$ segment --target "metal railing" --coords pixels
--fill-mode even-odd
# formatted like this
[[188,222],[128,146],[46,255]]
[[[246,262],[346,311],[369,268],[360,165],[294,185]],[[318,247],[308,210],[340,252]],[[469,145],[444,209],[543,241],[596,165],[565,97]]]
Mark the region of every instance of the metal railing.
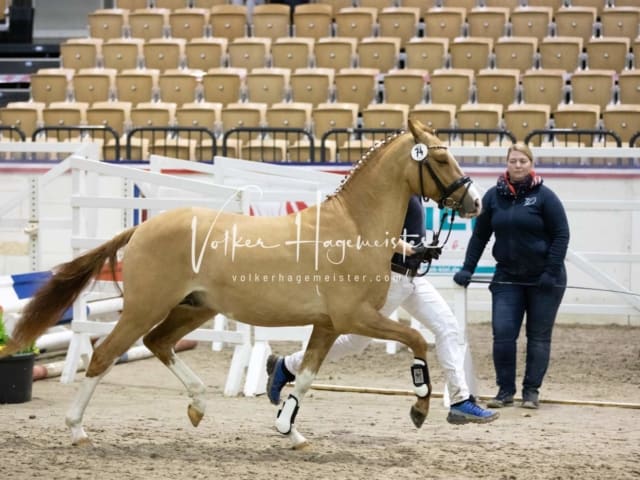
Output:
[[126,159],[131,161],[140,160],[146,161],[147,155],[151,153],[187,160],[212,163],[217,151],[217,142],[215,132],[203,127],[172,127],[150,126],[148,127],[137,127],[130,130],[126,137]]

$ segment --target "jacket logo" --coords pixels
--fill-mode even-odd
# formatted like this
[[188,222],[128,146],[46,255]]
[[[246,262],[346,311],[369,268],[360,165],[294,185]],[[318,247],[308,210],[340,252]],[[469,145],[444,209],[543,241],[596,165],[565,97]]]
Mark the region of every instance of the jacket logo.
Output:
[[536,204],[536,201],[537,197],[533,196],[531,197],[529,197],[525,198],[523,206],[530,206]]

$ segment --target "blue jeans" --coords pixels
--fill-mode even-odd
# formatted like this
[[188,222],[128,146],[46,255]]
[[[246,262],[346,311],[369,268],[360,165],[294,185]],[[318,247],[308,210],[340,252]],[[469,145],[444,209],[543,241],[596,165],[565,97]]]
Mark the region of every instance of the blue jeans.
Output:
[[[508,284],[495,283],[490,286],[492,300],[493,358],[497,384],[501,393],[516,394],[516,369],[517,341],[524,317],[526,312],[526,327],[527,344],[525,373],[523,381],[523,391],[537,392],[541,385],[549,363],[552,331],[558,309],[566,288],[554,288],[550,291],[545,291],[537,287]],[[524,281],[497,273],[493,281],[518,283]],[[557,285],[566,285],[566,272],[563,268],[557,279]],[[525,280],[524,283],[535,283],[538,278]]]

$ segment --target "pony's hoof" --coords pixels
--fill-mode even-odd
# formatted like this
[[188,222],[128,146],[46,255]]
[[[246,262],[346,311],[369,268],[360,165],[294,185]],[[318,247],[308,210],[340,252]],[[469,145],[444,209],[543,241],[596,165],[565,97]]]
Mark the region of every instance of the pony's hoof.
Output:
[[72,441],[72,446],[80,448],[89,448],[94,446],[92,441],[87,437],[83,437]]
[[292,449],[298,451],[311,449],[311,445],[308,441],[304,441],[300,443],[292,446]]
[[204,415],[203,413],[196,409],[191,405],[189,405],[188,410],[188,416],[193,426],[196,427],[198,426]]
[[417,428],[421,428],[425,420],[427,415],[419,410],[414,406],[411,407],[410,416],[412,421],[416,427]]

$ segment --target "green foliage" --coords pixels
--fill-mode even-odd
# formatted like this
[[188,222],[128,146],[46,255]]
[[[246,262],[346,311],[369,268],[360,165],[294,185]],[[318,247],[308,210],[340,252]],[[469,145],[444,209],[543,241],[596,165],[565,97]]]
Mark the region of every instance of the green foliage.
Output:
[[[5,324],[3,318],[3,311],[1,306],[0,308],[0,350],[5,346],[9,339],[9,335],[7,333]],[[39,351],[34,342],[33,343],[21,350],[15,353],[21,354],[24,353],[34,353],[38,355]]]

